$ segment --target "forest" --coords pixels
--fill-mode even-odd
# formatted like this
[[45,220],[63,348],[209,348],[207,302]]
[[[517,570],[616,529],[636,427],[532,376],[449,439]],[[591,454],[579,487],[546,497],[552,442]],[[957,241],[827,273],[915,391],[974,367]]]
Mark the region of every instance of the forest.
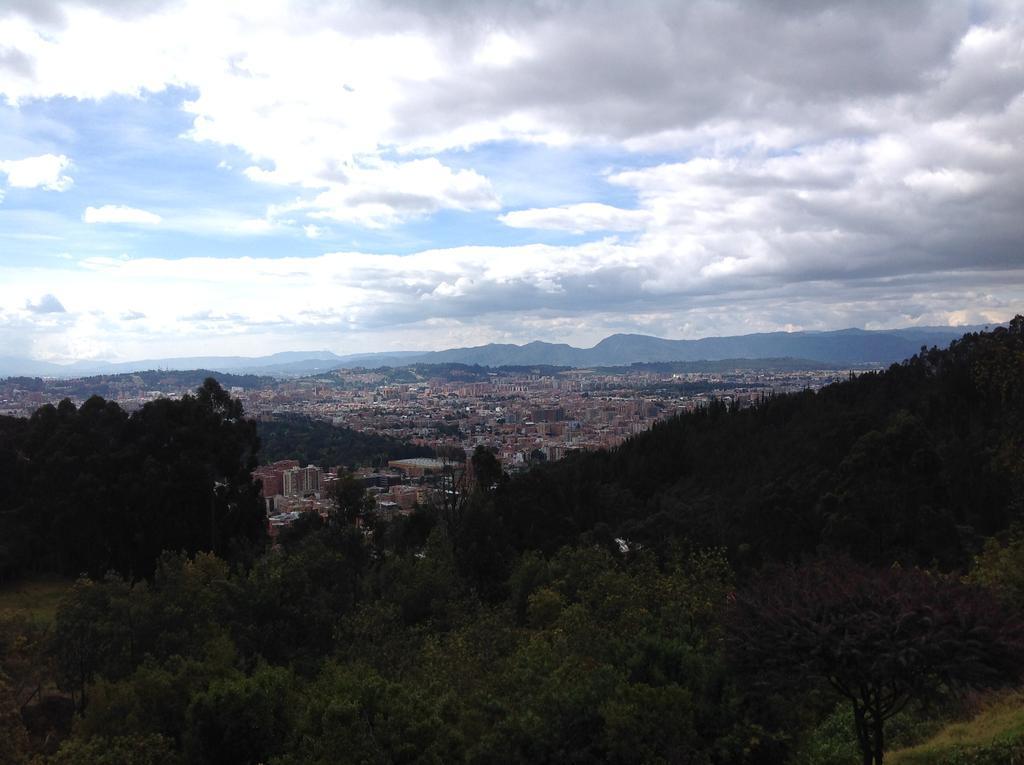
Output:
[[0,560],[9,583],[50,572],[78,577],[49,619],[0,618],[0,761],[35,765],[233,763],[569,762],[834,765],[909,762],[1003,763],[1024,753],[1024,734],[957,751],[959,759],[901,760],[899,751],[976,712],[982,698],[1017,687],[1024,662],[1024,317],[1004,328],[968,335],[945,349],[930,348],[884,371],[860,373],[820,391],[776,396],[744,410],[719,404],[663,422],[611,452],[581,453],[510,478],[482,446],[472,455],[474,480],[387,524],[374,519],[360,496],[346,497],[335,514],[298,523],[269,548],[249,475],[260,449],[256,426],[212,379],[180,402],[156,401],[129,416],[101,398],[40,409],[30,420],[0,419]]
[[433,451],[427,447],[419,446],[374,433],[367,433],[344,427],[336,427],[329,423],[298,414],[279,414],[270,419],[260,420],[257,424],[257,433],[260,441],[261,457],[264,462],[272,462],[281,459],[296,459],[303,465],[313,464],[332,469],[338,466],[354,467],[360,465],[382,466],[389,460],[413,457],[433,456]]
[[106,396],[116,395],[129,385],[137,387],[144,386],[148,390],[171,392],[186,388],[200,387],[206,378],[215,377],[222,386],[230,388],[237,387],[250,390],[273,383],[273,378],[248,374],[233,374],[200,369],[183,371],[173,370],[150,370],[131,373],[107,374],[57,380],[34,377],[7,377],[4,383],[29,391],[47,391],[70,397],[84,397],[93,395]]

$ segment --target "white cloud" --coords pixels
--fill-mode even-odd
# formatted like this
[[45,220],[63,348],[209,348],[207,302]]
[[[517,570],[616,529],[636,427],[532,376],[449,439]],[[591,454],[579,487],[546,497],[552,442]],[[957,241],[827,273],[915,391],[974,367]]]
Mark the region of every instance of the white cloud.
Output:
[[599,203],[582,203],[551,208],[540,208],[512,211],[497,217],[501,222],[510,227],[559,230],[580,234],[595,231],[631,231],[643,229],[650,220],[650,215],[646,211],[622,209]]
[[[301,212],[314,219],[355,223],[371,228],[381,228],[436,212],[441,209],[470,210],[496,210],[500,203],[488,180],[473,170],[454,171],[434,158],[400,162],[376,161],[368,165],[354,165],[345,169],[342,181],[324,180],[321,185],[327,189],[312,197],[274,207],[269,211],[272,217]],[[279,177],[277,173],[250,167],[246,174],[253,180],[276,182]]]
[[654,281],[661,289],[673,291],[696,277],[801,281],[923,274],[960,269],[1006,269],[1019,263],[1019,242],[1024,236],[1024,221],[1017,211],[1024,208],[1024,189],[1018,181],[1024,171],[1024,151],[1007,151],[1003,130],[1024,116],[1023,97],[1005,114],[993,119],[964,116],[865,139],[828,141],[776,156],[753,152],[729,157],[701,158],[612,174],[608,181],[637,193],[638,207],[650,216],[637,244],[656,258],[681,257],[684,269],[668,269]]
[[275,230],[276,226],[274,222],[266,218],[252,218],[238,221],[231,224],[227,231],[231,233],[246,235],[260,235],[267,234]]
[[38,314],[65,313],[66,309],[62,304],[57,297],[52,294],[46,293],[36,302],[26,301],[26,309],[31,312]]
[[[207,353],[263,353],[267,347],[326,347],[341,351],[379,350],[384,347],[441,348],[459,342],[524,341],[541,338],[587,344],[615,331],[638,331],[677,337],[770,330],[787,324],[818,329],[883,322],[889,327],[917,323],[947,323],[953,315],[1008,318],[1024,300],[1021,267],[1003,269],[995,281],[987,270],[872,277],[866,270],[855,279],[823,278],[798,283],[763,270],[738,268],[741,259],[702,261],[702,252],[683,248],[661,252],[609,240],[573,246],[466,247],[424,251],[403,256],[342,252],[311,258],[87,258],[61,269],[41,268],[31,273],[0,267],[0,305],[11,305],[16,295],[74,292],[77,312],[63,320],[64,335],[57,335],[48,314],[25,313],[34,320],[51,322],[34,331],[22,318],[23,333],[45,336],[53,355],[62,355],[60,341],[73,337],[78,347],[115,347],[121,356],[182,355],[199,340]],[[145,318],[138,316],[138,306],[145,306]]]
[[[111,318],[76,332],[84,348],[118,334],[171,344],[196,332],[230,350],[247,341],[260,351],[268,338],[316,337],[337,350],[355,336],[406,347],[480,340],[637,329],[675,336],[775,328],[942,322],[961,316],[1006,316],[1022,297],[1020,242],[1024,240],[1024,20],[1015,2],[787,3],[415,3],[173,2],[128,17],[103,3],[82,0],[42,15],[0,14],[0,92],[13,104],[49,98],[144,97],[172,86],[187,88],[188,140],[219,146],[251,181],[289,201],[259,212],[168,211],[160,229],[202,234],[291,232],[314,239],[330,221],[379,229],[447,210],[500,211],[501,197],[517,199],[498,219],[510,227],[577,232],[634,232],[626,243],[609,239],[572,247],[478,247],[426,250],[403,257],[360,253],[281,258],[162,259],[135,252],[130,262],[91,257],[51,284],[41,275],[9,270],[0,275],[0,305],[24,305],[24,296],[75,289]],[[550,170],[514,167],[525,143],[561,147]],[[52,189],[70,181],[62,165],[34,185]],[[146,321],[123,321],[139,304],[146,307]],[[567,166],[582,176],[562,184]]]
[[489,35],[482,40],[473,56],[473,63],[487,67],[500,68],[507,68],[520,63],[529,58],[533,55],[533,50],[524,40],[515,38],[503,32],[496,32]]
[[8,185],[15,188],[41,188],[52,191],[66,191],[73,183],[73,179],[63,173],[72,163],[66,155],[55,155],[50,153],[17,160],[0,161],[0,173],[6,174]]
[[[471,170],[432,171],[409,198],[385,157],[459,149],[492,141],[540,142],[555,146],[616,144],[637,149],[680,149],[710,154],[736,147],[787,150],[831,137],[884,131],[903,118],[924,124],[973,109],[999,111],[1021,90],[1020,18],[1012,3],[990,3],[980,22],[972,25],[969,2],[878,4],[866,10],[845,3],[748,5],[742,2],[518,5],[296,4],[280,0],[263,2],[183,0],[149,5],[134,13],[115,12],[100,2],[47,5],[60,8],[63,24],[44,24],[20,14],[0,15],[0,38],[23,65],[0,70],[0,90],[11,102],[59,96],[84,99],[120,94],[135,96],[177,85],[193,88],[196,95],[183,106],[194,119],[190,139],[240,148],[255,162],[248,177],[312,190],[321,196],[306,202],[308,210],[333,219],[380,227],[443,209],[493,209],[484,176]],[[472,202],[462,193],[452,193],[453,176],[472,187]],[[398,205],[379,192],[387,184]]]
[[131,224],[156,225],[161,223],[161,216],[146,210],[126,206],[114,205],[104,205],[100,207],[87,207],[82,217],[84,222],[90,224]]

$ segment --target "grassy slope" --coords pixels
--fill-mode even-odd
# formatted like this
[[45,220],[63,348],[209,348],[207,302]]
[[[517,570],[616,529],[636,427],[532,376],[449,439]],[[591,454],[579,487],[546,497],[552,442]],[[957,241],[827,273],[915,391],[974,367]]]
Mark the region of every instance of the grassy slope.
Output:
[[968,721],[951,723],[943,728],[932,738],[914,747],[891,752],[885,757],[888,765],[948,765],[954,763],[984,765],[1016,761],[1024,754],[1024,691],[1019,690],[1014,692],[1001,694],[992,697],[979,713]]
[[42,625],[53,621],[57,607],[61,599],[73,583],[73,580],[55,577],[42,577],[24,580],[0,587],[0,619],[24,617],[32,622]]

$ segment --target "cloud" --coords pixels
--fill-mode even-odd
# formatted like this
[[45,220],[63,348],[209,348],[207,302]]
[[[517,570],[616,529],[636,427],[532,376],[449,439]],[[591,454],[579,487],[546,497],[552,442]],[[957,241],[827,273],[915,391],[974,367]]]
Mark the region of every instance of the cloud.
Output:
[[[371,228],[381,228],[411,219],[420,218],[443,209],[470,210],[499,210],[500,203],[488,180],[473,170],[454,171],[434,158],[401,162],[378,161],[369,166],[358,165],[347,168],[342,181],[324,180],[319,184],[327,188],[313,197],[301,199],[289,204],[274,206],[269,211],[271,218],[301,212],[316,220],[331,220],[362,225]],[[277,173],[251,168],[246,173],[253,180],[276,182],[279,177]]]
[[38,314],[66,313],[66,310],[60,301],[52,294],[46,293],[38,301],[34,303],[30,301],[26,301],[26,309],[33,313]]
[[581,203],[552,208],[529,209],[513,211],[499,216],[498,220],[510,227],[559,230],[580,234],[593,231],[633,231],[643,229],[649,221],[649,214],[642,210],[627,210],[599,203]]
[[104,205],[100,207],[87,207],[82,217],[83,222],[90,224],[104,224],[108,223],[121,224],[133,224],[154,225],[161,224],[161,216],[145,210],[126,206],[114,205]]
[[[326,347],[337,351],[436,348],[493,341],[518,342],[541,339],[588,345],[613,332],[642,332],[677,338],[762,331],[783,327],[825,329],[847,326],[896,326],[949,323],[964,315],[1004,321],[1024,304],[1024,267],[930,270],[912,259],[887,271],[860,265],[849,275],[795,280],[788,274],[755,269],[702,268],[703,252],[683,247],[657,252],[641,239],[625,244],[610,239],[567,246],[463,247],[422,251],[403,256],[341,251],[314,257],[219,257],[152,258],[87,257],[63,267],[17,272],[0,264],[0,305],[10,305],[19,291],[76,293],[76,314],[21,314],[17,332],[32,339],[37,355],[66,358],[73,347],[131,358],[195,354],[198,343],[205,353],[260,355],[269,347]],[[133,318],[138,305],[145,305],[145,322]]]
[[1003,133],[1008,123],[1024,120],[1024,97],[1003,116],[983,120],[967,116],[905,129],[904,134],[887,134],[868,139],[828,141],[775,157],[751,152],[724,158],[700,158],[613,174],[608,181],[636,192],[639,206],[651,216],[637,245],[662,257],[685,252],[686,270],[658,277],[663,289],[697,277],[802,281],[923,274],[960,269],[1008,269],[1019,264],[1019,243],[1024,237],[1024,222],[1016,211],[1024,205],[1024,191],[1017,179],[1024,173],[1024,152],[1009,149]]
[[34,68],[32,60],[26,55],[20,51],[6,48],[0,48],[0,70],[7,70],[16,76],[29,77],[33,74]]
[[120,316],[121,320],[126,321],[135,321],[140,320],[146,318],[146,314],[142,312],[134,310],[124,311]]
[[[96,98],[115,93],[132,95],[187,83],[199,92],[185,107],[195,117],[192,138],[238,147],[294,177],[313,178],[327,163],[377,155],[380,147],[444,149],[509,139],[555,143],[666,137],[735,121],[788,126],[790,133],[817,134],[823,125],[854,130],[864,127],[861,109],[877,107],[880,100],[935,96],[939,85],[986,72],[988,81],[1002,80],[1004,93],[1014,93],[1013,45],[1020,22],[1011,3],[989,3],[982,13],[963,1],[852,4],[847,2],[747,4],[742,2],[598,4],[432,4],[376,3],[335,6],[266,2],[256,12],[236,13],[237,7],[193,1],[143,8],[130,19],[109,10],[131,4],[66,5],[64,27],[47,33],[16,15],[5,20],[9,48],[46,65],[31,80],[0,82],[0,89],[13,99],[64,96]],[[954,99],[937,108],[948,116],[960,106]]]
[[[445,346],[453,340],[560,338],[583,342],[606,331],[651,331],[676,337],[778,328],[941,323],[960,317],[1007,317],[1024,299],[1020,244],[1024,239],[1024,16],[1015,2],[825,2],[451,3],[210,3],[188,0],[127,13],[128,3],[44,3],[31,19],[32,4],[20,0],[21,13],[0,15],[0,91],[11,105],[64,97],[71,104],[118,95],[147,100],[170,87],[184,89],[185,139],[217,149],[255,185],[254,197],[276,202],[256,211],[190,210],[163,220],[161,231],[198,235],[294,233],[297,253],[330,226],[332,246],[355,249],[309,257],[239,257],[210,243],[211,258],[158,257],[159,251],[134,253],[130,262],[85,256],[61,277],[11,270],[0,272],[0,304],[19,305],[25,294],[74,289],[110,315],[108,325],[79,329],[81,341],[117,336],[133,306],[146,305],[147,321],[132,325],[139,339],[170,344],[199,336],[224,348],[291,346],[301,337],[335,349],[358,338],[372,347]],[[335,244],[351,225],[381,230],[448,211],[481,214],[442,232],[422,226]],[[550,247],[545,230],[590,236],[574,246]],[[498,235],[516,247],[488,246],[494,216],[507,227]],[[477,242],[478,247],[431,247],[437,241]]]
[[70,159],[64,155],[45,154],[17,160],[8,160],[0,161],[0,173],[6,174],[8,186],[15,188],[40,188],[52,191],[66,191],[73,183],[73,179],[62,172],[71,165]]
[[230,322],[235,323],[240,322],[244,322],[245,317],[239,314],[227,314],[217,313],[209,309],[206,309],[187,315],[180,316],[179,319],[184,322]]
[[[197,94],[183,105],[193,119],[190,139],[242,149],[255,161],[249,177],[320,192],[303,200],[307,210],[335,220],[379,227],[444,210],[492,209],[496,195],[477,171],[443,168],[395,167],[385,157],[463,149],[494,141],[539,142],[555,146],[617,143],[635,149],[720,151],[729,144],[784,150],[827,137],[877,131],[882,123],[905,117],[925,121],[952,117],[964,109],[996,110],[1020,92],[1020,19],[1009,3],[991,3],[973,14],[967,1],[942,3],[777,3],[754,6],[740,2],[614,5],[593,3],[452,4],[369,3],[339,6],[269,2],[239,14],[235,5],[188,1],[141,6],[128,17],[126,3],[46,4],[65,18],[59,29],[37,26],[21,14],[0,18],[0,29],[11,53],[36,64],[33,77],[0,77],[0,90],[12,101],[63,96],[81,99],[158,92],[170,86],[188,86]],[[394,182],[403,174],[423,181],[411,192]]]
[[[59,27],[66,23],[65,11],[69,3],[65,0],[6,0],[6,5],[9,12],[22,15],[32,21],[52,27]],[[73,4],[99,10],[121,17],[133,18],[153,11],[174,1],[175,0],[73,0]]]

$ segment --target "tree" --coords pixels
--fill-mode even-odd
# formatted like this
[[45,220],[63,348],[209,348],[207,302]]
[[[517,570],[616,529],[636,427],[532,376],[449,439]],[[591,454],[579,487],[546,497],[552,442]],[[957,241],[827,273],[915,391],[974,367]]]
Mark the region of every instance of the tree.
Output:
[[1024,606],[1024,537],[1021,529],[1015,529],[1011,538],[1005,545],[1001,545],[997,539],[991,538],[986,541],[981,554],[976,557],[972,570],[966,579],[970,582],[985,587],[993,592],[998,599],[1006,605],[1018,611]]
[[261,544],[267,528],[264,507],[250,473],[256,468],[259,443],[254,422],[243,417],[242,402],[231,398],[214,379],[208,378],[194,395],[187,395],[178,400],[162,399],[148,403],[130,417],[123,446],[128,462],[124,470],[124,489],[123,508],[111,528],[125,530],[119,548],[131,551],[128,560],[101,568],[99,574],[110,567],[135,579],[152,577],[157,558],[165,550],[189,552],[210,551],[227,558],[242,544]]
[[355,524],[357,519],[373,511],[375,504],[372,496],[368,495],[363,482],[350,473],[346,473],[335,482],[333,492],[338,518],[345,524],[351,525]]
[[97,737],[88,740],[74,739],[64,742],[56,754],[47,761],[56,765],[179,765],[181,760],[174,751],[172,741],[160,735]]
[[471,457],[471,463],[475,480],[475,489],[482,493],[489,493],[495,490],[506,477],[501,464],[494,452],[479,444]]
[[315,682],[305,689],[298,707],[295,742],[289,755],[278,760],[282,765],[350,763],[438,763],[464,761],[463,743],[439,707],[439,698],[418,691],[413,684],[389,682],[372,669],[360,664],[341,664],[328,661]]
[[290,727],[296,700],[294,679],[289,670],[261,665],[248,677],[240,675],[214,680],[206,691],[194,696],[188,709],[184,746],[189,762],[222,765],[254,765],[264,762],[282,750]]
[[748,590],[737,594],[729,623],[729,647],[740,669],[748,671],[770,690],[779,691],[795,681],[816,678],[825,682],[852,706],[857,739],[865,765],[881,765],[884,753],[886,721],[915,699],[923,699],[945,687],[955,691],[966,687],[984,687],[1009,682],[1020,674],[1024,648],[1024,631],[1020,622],[1007,615],[985,591],[914,569],[876,569],[844,559],[829,559],[760,579]]
[[114,403],[93,395],[78,408],[69,400],[39,408],[30,419],[15,425],[0,420],[0,476],[0,573],[16,573],[27,568],[57,571],[68,576],[85,573],[96,579],[113,570],[134,581],[151,578],[162,550],[212,551],[223,557],[233,556],[263,544],[267,517],[252,476],[259,444],[254,421],[244,419],[242,405],[211,378],[194,395],[152,401],[130,415]]
[[470,493],[470,488],[467,484],[466,455],[463,449],[456,447],[438,449],[438,457],[442,462],[441,474],[435,480],[434,487],[427,500],[427,507],[438,520],[441,530],[449,540],[456,539],[462,527]]
[[56,614],[54,640],[59,686],[71,692],[73,700],[78,691],[77,709],[84,712],[88,701],[88,688],[98,674],[116,676],[130,671],[131,629],[127,615],[128,609],[129,587],[112,574],[105,582],[99,583],[83,578],[78,580],[62,601]]
[[0,670],[0,762],[19,764],[28,762],[30,750],[30,741],[21,712],[19,700],[15,690]]

